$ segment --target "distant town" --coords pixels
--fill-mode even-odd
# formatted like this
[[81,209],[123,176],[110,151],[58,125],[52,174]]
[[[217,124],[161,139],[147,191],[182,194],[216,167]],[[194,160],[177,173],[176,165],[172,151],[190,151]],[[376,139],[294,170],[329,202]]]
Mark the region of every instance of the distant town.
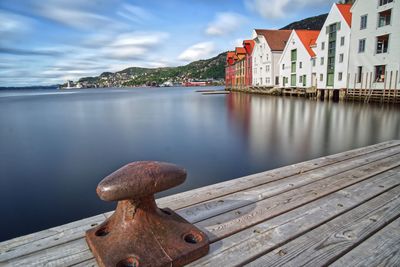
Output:
[[122,87],[157,86],[163,87],[178,86],[201,86],[224,85],[225,72],[224,74],[226,53],[222,53],[209,59],[195,61],[184,66],[156,68],[148,68],[132,67],[114,73],[110,72],[104,72],[98,76],[92,77],[85,77],[81,78],[77,81],[68,81],[59,87],[63,89],[84,88]]

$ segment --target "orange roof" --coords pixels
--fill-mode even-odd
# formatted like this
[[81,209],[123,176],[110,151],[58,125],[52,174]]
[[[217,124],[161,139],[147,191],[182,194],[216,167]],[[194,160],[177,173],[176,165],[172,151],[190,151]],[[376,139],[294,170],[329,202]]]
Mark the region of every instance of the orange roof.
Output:
[[250,54],[252,53],[255,43],[255,41],[253,40],[244,40],[243,43],[244,47],[246,48],[246,45],[248,45],[248,50],[246,49],[247,53]]
[[265,38],[269,46],[272,51],[283,51],[290,36],[291,32],[291,30],[267,30],[257,29],[255,30],[258,36],[259,35],[263,35]]
[[296,33],[299,38],[310,55],[311,57],[315,57],[316,55],[314,51],[312,50],[311,46],[315,45],[320,31],[314,30],[295,30]]
[[236,54],[245,54],[246,52],[245,48],[241,47],[236,47],[235,50]]
[[352,4],[336,4],[336,5],[343,17],[346,21],[349,26],[351,27],[352,15],[352,13],[350,11]]

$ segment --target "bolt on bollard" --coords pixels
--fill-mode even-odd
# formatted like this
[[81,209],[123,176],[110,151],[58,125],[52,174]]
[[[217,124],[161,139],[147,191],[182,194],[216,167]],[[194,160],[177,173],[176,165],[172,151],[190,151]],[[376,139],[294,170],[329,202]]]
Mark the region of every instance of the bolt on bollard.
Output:
[[209,242],[207,236],[201,231],[170,209],[159,209],[156,204],[154,194],[176,186],[184,182],[186,178],[186,171],[178,166],[169,163],[149,161],[142,161],[128,164],[106,177],[98,185],[96,192],[103,201],[118,201],[117,207],[114,213],[100,225],[86,232],[86,240],[92,252],[100,266],[134,267],[143,266],[182,266],[206,255],[209,250]]

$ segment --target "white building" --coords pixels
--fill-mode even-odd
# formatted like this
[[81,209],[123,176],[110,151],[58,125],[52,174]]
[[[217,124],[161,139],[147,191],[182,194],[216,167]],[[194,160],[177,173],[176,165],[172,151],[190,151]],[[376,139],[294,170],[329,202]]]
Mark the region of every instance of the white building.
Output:
[[253,37],[255,44],[252,56],[252,66],[253,80],[252,85],[257,86],[270,87],[279,86],[279,70],[278,63],[284,48],[291,32],[290,30],[261,30],[257,29],[253,31]]
[[350,44],[351,22],[351,4],[333,4],[331,9],[319,35],[314,50],[317,56],[315,69],[318,89],[338,89],[347,88],[348,76],[349,50]]
[[351,9],[352,15],[352,24],[350,50],[349,71],[350,77],[349,88],[374,89],[389,89],[400,88],[399,84],[400,80],[399,68],[400,62],[400,0],[377,0],[373,1],[357,0],[353,5]]
[[280,86],[283,88],[308,88],[316,85],[315,60],[316,55],[312,47],[314,47],[320,31],[308,30],[293,30],[286,45],[279,62],[280,74]]

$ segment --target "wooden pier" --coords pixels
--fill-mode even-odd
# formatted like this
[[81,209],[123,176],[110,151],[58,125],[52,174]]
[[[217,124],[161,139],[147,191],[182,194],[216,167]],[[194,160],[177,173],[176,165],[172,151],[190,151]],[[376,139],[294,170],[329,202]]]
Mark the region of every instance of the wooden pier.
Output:
[[[157,200],[159,207],[169,207],[204,231],[211,241],[210,250],[208,255],[190,264],[190,266],[237,266],[241,265],[258,266],[325,266],[329,264],[336,266],[400,266],[400,141],[390,141],[304,162],[165,197]],[[0,243],[0,266],[97,266],[84,238],[85,231],[104,221],[111,213],[107,213],[17,238]]]

